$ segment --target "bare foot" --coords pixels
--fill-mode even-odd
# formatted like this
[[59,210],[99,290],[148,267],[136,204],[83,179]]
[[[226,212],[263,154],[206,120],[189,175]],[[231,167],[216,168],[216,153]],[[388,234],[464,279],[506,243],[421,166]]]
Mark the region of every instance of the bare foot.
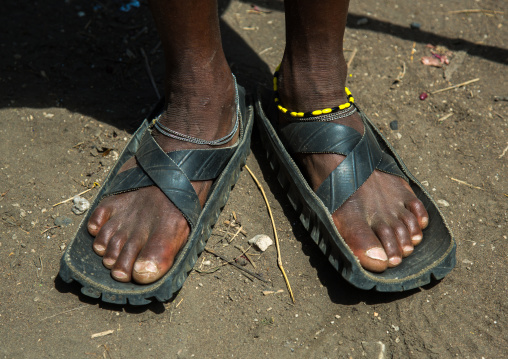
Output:
[[[159,279],[170,269],[177,254],[186,242],[190,232],[189,224],[178,209],[164,194],[159,188],[152,186],[108,197],[102,200],[89,219],[88,226],[89,233],[96,238],[93,243],[94,252],[103,257],[103,265],[110,269],[113,279],[123,282],[135,281],[139,283],[150,283]],[[233,119],[236,114],[234,82],[227,66],[216,69],[207,69],[203,66],[196,82],[187,71],[185,79],[172,78],[172,90],[168,96],[169,106],[161,118],[161,123],[173,130],[206,140],[218,139],[230,132],[233,126]],[[176,140],[162,135],[154,130],[153,136],[165,152],[179,149],[204,148],[210,147]],[[199,198],[202,208],[206,200],[212,181],[197,181],[192,184]],[[124,171],[137,165],[135,158],[131,158],[120,170]],[[239,136],[235,135],[233,139],[224,146],[234,143]]]
[[[423,205],[417,198],[407,182],[401,178],[375,170],[365,183],[340,207],[331,215],[339,232],[365,269],[375,272],[380,272],[400,264],[405,256],[410,255],[423,238],[422,230],[428,225],[428,214]],[[348,102],[344,90],[346,74],[346,66],[343,58],[335,56],[335,61],[317,60],[303,64],[303,61],[289,61],[284,57],[279,74],[279,96],[282,104],[291,111],[304,112],[336,106]],[[333,154],[299,154],[296,159],[312,187],[315,191],[334,169],[344,160],[344,156]],[[348,117],[335,121],[353,128],[361,134],[364,130],[360,115],[356,113]],[[281,115],[280,120],[281,124],[288,120]]]

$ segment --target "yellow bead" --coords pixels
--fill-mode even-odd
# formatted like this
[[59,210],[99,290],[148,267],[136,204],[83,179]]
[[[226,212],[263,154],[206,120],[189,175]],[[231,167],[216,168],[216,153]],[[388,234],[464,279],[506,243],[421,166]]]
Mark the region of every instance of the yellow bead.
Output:
[[342,110],[348,108],[350,105],[350,103],[347,103],[343,104],[339,106],[339,110]]
[[348,96],[352,94],[351,93],[350,91],[346,86],[345,91]]
[[327,109],[323,109],[322,112],[323,114],[327,114],[332,112],[332,109],[330,108],[325,108]]
[[297,115],[299,117],[304,117],[304,113],[302,112],[298,112]]
[[279,64],[276,68],[275,70],[276,72],[280,70],[280,68],[281,64]]
[[276,98],[275,97],[274,102],[279,102],[279,100],[280,99]]
[[281,105],[278,105],[278,109],[281,111],[285,110],[284,109]]
[[322,110],[316,110],[312,112],[312,115],[317,116],[322,114],[323,113]]
[[352,96],[350,99],[350,103],[354,103],[354,99]]
[[296,112],[292,112],[289,114],[293,117],[297,117],[297,113]]
[[288,111],[288,109],[284,108],[283,108],[280,110],[284,113],[287,113]]

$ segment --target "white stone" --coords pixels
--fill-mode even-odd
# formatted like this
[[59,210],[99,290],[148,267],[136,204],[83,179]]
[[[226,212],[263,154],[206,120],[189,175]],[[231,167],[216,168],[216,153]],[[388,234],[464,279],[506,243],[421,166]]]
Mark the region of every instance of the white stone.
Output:
[[273,244],[273,240],[271,238],[266,235],[261,234],[255,236],[248,241],[249,244],[252,244],[256,246],[260,251],[264,252],[267,248]]
[[75,196],[73,200],[73,204],[74,204],[72,208],[73,213],[80,215],[84,213],[90,208],[90,204],[88,200],[79,196]]
[[445,207],[449,207],[450,205],[446,200],[442,199],[438,200],[437,199],[437,203],[442,206]]

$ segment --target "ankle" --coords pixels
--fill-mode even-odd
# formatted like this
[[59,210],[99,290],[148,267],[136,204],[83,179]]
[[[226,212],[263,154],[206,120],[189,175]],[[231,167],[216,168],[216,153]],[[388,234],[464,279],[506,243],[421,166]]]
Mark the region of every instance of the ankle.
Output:
[[181,75],[174,75],[167,81],[166,100],[166,109],[158,120],[162,125],[182,134],[200,138],[204,140],[215,140],[228,134],[233,128],[236,117],[236,107],[235,100],[236,94],[233,76],[230,71],[211,72],[207,71],[203,73],[200,69],[194,69],[185,74]]
[[331,52],[322,56],[305,55],[296,54],[290,50],[286,50],[279,70],[278,89],[281,102],[288,108],[295,111],[304,112],[311,111],[321,108],[332,107],[347,102],[347,97],[344,89],[346,80],[347,68],[342,51],[328,51]]

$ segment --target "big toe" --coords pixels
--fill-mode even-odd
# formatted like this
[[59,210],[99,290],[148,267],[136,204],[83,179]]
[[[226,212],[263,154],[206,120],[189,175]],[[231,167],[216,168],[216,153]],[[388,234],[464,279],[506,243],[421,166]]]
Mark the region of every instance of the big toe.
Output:
[[368,231],[358,231],[358,232],[345,237],[348,245],[358,259],[362,267],[373,272],[383,272],[388,268],[389,262],[389,258],[385,250],[373,231],[369,229]]
[[162,269],[160,264],[152,260],[137,260],[134,265],[132,275],[134,280],[139,283],[144,284],[148,284],[154,282],[159,279],[167,272]]

